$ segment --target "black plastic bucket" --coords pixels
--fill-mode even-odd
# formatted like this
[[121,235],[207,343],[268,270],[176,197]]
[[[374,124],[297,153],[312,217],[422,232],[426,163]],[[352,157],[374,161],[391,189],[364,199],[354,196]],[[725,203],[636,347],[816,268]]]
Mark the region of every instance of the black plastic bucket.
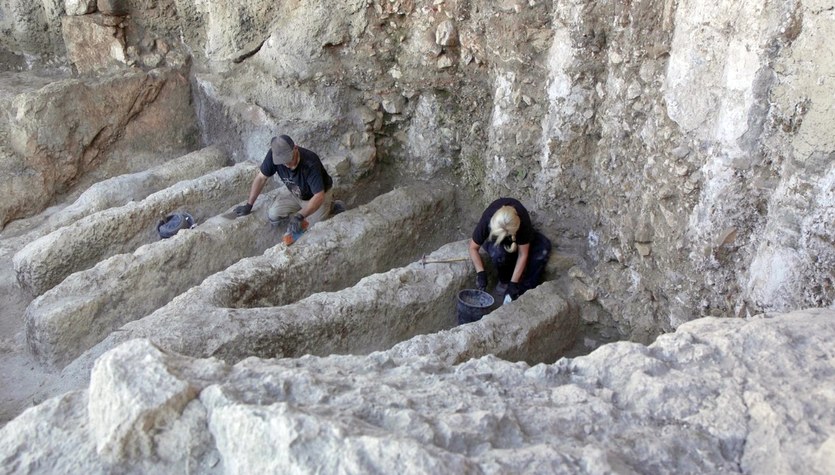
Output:
[[489,313],[491,307],[494,303],[494,298],[489,293],[475,289],[466,289],[459,292],[457,298],[457,316],[458,324],[470,323],[480,320],[485,314]]
[[194,219],[189,213],[173,213],[158,222],[157,227],[157,231],[161,239],[166,239],[171,237],[178,233],[182,229],[194,227]]

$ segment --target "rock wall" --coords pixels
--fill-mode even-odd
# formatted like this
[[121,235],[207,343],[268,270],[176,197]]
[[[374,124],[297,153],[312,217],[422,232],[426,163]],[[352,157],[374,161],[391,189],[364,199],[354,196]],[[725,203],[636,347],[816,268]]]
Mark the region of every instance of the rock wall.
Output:
[[35,62],[55,62],[60,63],[65,53],[65,48],[61,35],[60,20],[64,12],[64,0],[1,0],[0,5],[0,30],[2,34],[0,41],[0,50],[3,54],[4,64],[0,66],[0,70],[13,69],[25,69],[29,67]]
[[[634,471],[824,473],[833,465],[831,311],[823,309],[751,318],[760,312],[835,306],[835,213],[831,85],[835,63],[828,40],[835,25],[833,1],[674,0],[598,1],[448,0],[249,1],[242,5],[192,0],[0,0],[0,102],[0,168],[4,201],[0,224],[39,212],[59,198],[116,173],[139,171],[196,147],[197,136],[238,162],[262,159],[270,137],[280,130],[322,155],[341,187],[364,187],[378,178],[457,183],[456,193],[470,196],[476,210],[497,196],[518,196],[558,247],[585,253],[566,277],[588,308],[582,319],[616,327],[624,337],[654,344],[612,343],[585,357],[529,367],[482,354],[521,359],[555,349],[535,322],[522,329],[496,315],[472,327],[420,336],[373,355],[270,360],[246,359],[234,365],[184,358],[137,339],[116,347],[118,336],[107,337],[87,391],[70,392],[28,411],[0,430],[0,464],[10,472],[36,472],[46,466],[93,472],[407,471],[617,473]],[[546,311],[565,307],[554,286],[545,285],[520,303]],[[432,212],[421,233],[469,232]],[[254,314],[272,317],[269,309],[224,305],[225,317]],[[364,258],[339,239],[326,246],[352,258]],[[260,298],[234,281],[223,289]],[[235,361],[255,352],[234,342]],[[254,261],[274,261],[278,252],[269,252]],[[192,321],[177,330],[196,336]],[[338,270],[355,278],[355,266]]]
[[833,305],[833,143],[824,127],[835,118],[827,84],[832,79],[833,57],[823,42],[832,27],[832,2],[717,2],[653,0],[641,2],[511,2],[444,1],[429,5],[406,1],[347,2],[325,8],[316,1],[262,7],[277,20],[258,24],[262,41],[217,43],[243,24],[231,16],[208,14],[214,21],[202,23],[212,40],[195,36],[191,47],[202,52],[213,75],[203,76],[198,95],[213,113],[200,115],[210,135],[236,137],[231,153],[241,160],[264,148],[263,123],[280,124],[331,155],[342,156],[355,174],[364,171],[351,154],[358,149],[372,150],[373,160],[410,176],[456,175],[483,204],[500,195],[517,196],[534,210],[535,219],[562,246],[586,248],[599,301],[623,334],[642,342],[700,315],[741,316],[762,311]]
[[[155,36],[183,44],[196,60],[192,81],[203,140],[223,147],[237,161],[262,157],[270,136],[280,129],[336,162],[339,177],[348,182],[381,168],[395,169],[401,176],[427,178],[454,174],[482,206],[499,195],[517,196],[533,209],[536,220],[560,246],[585,249],[598,301],[624,336],[643,342],[701,315],[742,316],[763,311],[834,305],[833,140],[826,127],[835,117],[829,92],[835,62],[825,40],[832,32],[832,0],[759,2],[677,0],[544,2],[453,0],[425,3],[410,0],[253,2],[237,9],[217,2],[136,0],[127,3],[126,45],[133,38],[150,53],[156,45],[141,41]],[[46,22],[55,7],[36,12]]]
[[[89,176],[110,169],[109,176],[141,170],[164,161],[172,150],[186,150],[194,145],[196,134],[195,116],[189,105],[189,85],[181,71],[167,69],[149,73],[136,71],[90,80],[62,78],[41,87],[9,91],[6,84],[0,84],[5,115],[0,121],[0,134],[7,140],[0,151],[0,167],[6,179],[0,184],[0,188],[8,198],[0,207],[0,225],[40,212]],[[43,77],[31,83],[41,86]]]

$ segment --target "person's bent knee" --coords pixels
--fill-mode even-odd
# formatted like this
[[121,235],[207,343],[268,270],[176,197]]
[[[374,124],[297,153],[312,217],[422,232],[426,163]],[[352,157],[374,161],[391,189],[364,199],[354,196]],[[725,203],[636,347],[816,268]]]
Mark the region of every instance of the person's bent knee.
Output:
[[282,216],[278,217],[268,216],[268,220],[271,225],[279,225],[288,221],[288,216]]

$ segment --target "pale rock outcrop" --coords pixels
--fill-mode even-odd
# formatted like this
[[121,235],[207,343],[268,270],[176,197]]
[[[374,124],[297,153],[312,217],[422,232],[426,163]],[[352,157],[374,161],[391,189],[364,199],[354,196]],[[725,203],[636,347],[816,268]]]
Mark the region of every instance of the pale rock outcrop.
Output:
[[832,445],[835,430],[835,407],[830,403],[835,357],[830,340],[835,337],[835,313],[813,309],[781,315],[764,315],[747,319],[706,318],[688,322],[648,347],[626,342],[609,344],[586,356],[533,366],[485,356],[452,367],[431,356],[400,360],[384,351],[365,356],[338,356],[269,360],[251,358],[229,367],[212,360],[196,360],[162,352],[146,340],[132,340],[103,355],[94,368],[91,388],[56,398],[30,410],[0,430],[0,462],[13,473],[31,473],[46,465],[74,473],[95,473],[186,470],[197,473],[383,472],[584,473],[827,473],[835,462]]
[[[93,369],[91,375],[87,412],[89,416],[90,433],[95,442],[97,454],[108,461],[135,460],[153,456],[159,451],[156,445],[166,440],[154,431],[175,427],[186,407],[203,388],[201,381],[223,378],[228,370],[222,363],[209,362],[194,371],[172,357],[154,348],[147,348],[148,352],[135,362],[144,366],[142,382],[125,377],[124,368],[117,358],[100,360]],[[129,356],[130,349],[126,347],[122,351],[124,356]],[[143,388],[154,388],[149,391]]]
[[782,311],[804,305],[835,306],[835,276],[832,272],[835,261],[835,163],[833,156],[835,145],[830,126],[835,120],[835,108],[832,101],[824,98],[830,89],[827,84],[835,74],[835,57],[825,38],[833,33],[834,14],[830,2],[805,2],[791,10],[787,4],[781,12],[787,19],[778,36],[785,48],[773,68],[777,78],[769,97],[775,108],[770,117],[787,136],[769,138],[768,143],[779,181],[766,181],[772,193],[768,200],[769,220],[763,230],[763,235],[754,246],[755,251],[746,280],[741,283],[754,307]]

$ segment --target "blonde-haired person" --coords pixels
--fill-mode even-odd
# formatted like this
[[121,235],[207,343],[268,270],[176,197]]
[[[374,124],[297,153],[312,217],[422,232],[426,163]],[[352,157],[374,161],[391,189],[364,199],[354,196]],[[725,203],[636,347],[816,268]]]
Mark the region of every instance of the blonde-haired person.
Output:
[[487,276],[479,251],[482,247],[490,258],[498,274],[498,284],[496,288],[499,294],[505,294],[513,300],[541,283],[543,271],[548,260],[552,246],[550,240],[533,227],[528,211],[518,200],[511,198],[500,198],[491,203],[484,211],[473,233],[469,246],[469,254],[477,273],[476,285],[481,290],[487,290]]

